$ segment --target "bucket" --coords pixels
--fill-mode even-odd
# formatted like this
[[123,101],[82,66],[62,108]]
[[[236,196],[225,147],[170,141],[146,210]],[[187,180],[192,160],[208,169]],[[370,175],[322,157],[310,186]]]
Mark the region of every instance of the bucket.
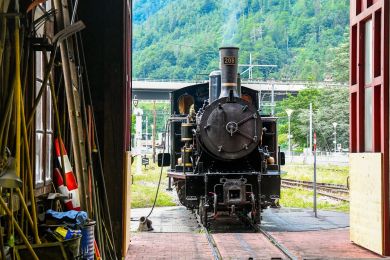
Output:
[[83,228],[82,229],[81,248],[81,253],[82,259],[90,260],[94,260],[94,243],[95,239],[94,234],[94,230],[96,223],[95,221],[90,221],[89,223],[85,224]]
[[79,237],[72,238],[67,240],[65,240],[62,242],[64,246],[68,259],[79,259],[80,255],[80,246],[81,236],[77,236]]

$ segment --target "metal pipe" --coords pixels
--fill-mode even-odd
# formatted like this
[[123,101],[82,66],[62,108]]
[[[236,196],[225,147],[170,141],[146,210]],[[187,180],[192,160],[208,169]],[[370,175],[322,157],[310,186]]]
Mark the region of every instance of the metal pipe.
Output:
[[25,148],[26,161],[28,173],[27,175],[28,177],[28,186],[31,203],[32,214],[33,222],[33,231],[35,240],[37,244],[41,244],[41,242],[38,233],[38,229],[37,222],[38,224],[35,197],[33,186],[33,175],[31,165],[30,154],[27,130],[25,119],[24,109],[23,98],[20,99],[21,109],[21,121],[23,132],[23,136]]
[[243,96],[242,95],[241,88],[241,77],[240,73],[237,73],[237,92],[239,97]]
[[34,228],[34,224],[30,214],[26,203],[24,199],[24,197],[20,189],[18,187],[16,190],[18,195],[20,198],[21,203],[25,213],[27,217],[28,222],[29,222],[32,227],[33,228]]
[[1,258],[0,259],[6,259],[6,257],[4,245],[3,236],[1,222],[0,223],[0,254]]
[[6,142],[3,142],[3,136],[7,128],[7,124],[9,121],[9,117],[11,116],[12,106],[12,100],[14,99],[13,94],[14,96],[14,89],[12,88],[8,99],[8,103],[6,108],[5,115],[1,123],[0,132],[0,154],[1,152],[0,156],[2,156],[2,154],[4,151],[6,144]]
[[[2,61],[2,57],[5,47],[5,43],[7,28],[7,19],[5,16],[1,16],[2,20],[1,26],[2,25],[1,29],[0,40],[0,62]],[[0,12],[7,13],[9,3],[11,2],[9,1],[2,1],[2,5],[0,7]]]
[[221,91],[221,72],[222,71],[218,70],[210,73],[209,78],[209,102],[210,104],[217,99],[218,99],[219,96]]
[[14,37],[15,43],[14,42],[15,53],[15,70],[14,74],[15,74],[13,83],[13,87],[15,90],[14,101],[16,105],[16,137],[15,158],[16,174],[19,178],[20,174],[20,156],[21,130],[21,101],[20,99],[21,95],[21,91],[20,68],[20,50],[19,27],[19,17],[15,17],[15,22]]

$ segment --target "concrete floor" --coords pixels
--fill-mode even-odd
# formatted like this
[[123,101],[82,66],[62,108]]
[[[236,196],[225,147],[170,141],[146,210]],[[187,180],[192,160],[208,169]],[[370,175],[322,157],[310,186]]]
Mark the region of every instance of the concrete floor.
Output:
[[[153,212],[149,219],[153,222],[152,225],[154,229],[152,232],[177,233],[194,232],[199,231],[200,226],[198,224],[193,214],[183,206],[177,206],[173,207],[156,207]],[[131,214],[132,220],[138,220],[140,217],[149,215],[150,208],[140,208],[138,209],[132,209]],[[139,225],[139,221],[132,221],[131,230],[132,232],[137,231]]]
[[[371,259],[382,257],[356,245],[349,241],[349,214],[329,211],[319,211],[316,219],[311,209],[280,208],[279,209],[268,209],[263,212],[262,228],[268,231],[276,240],[282,244],[294,255],[299,259],[333,259],[337,258],[352,259]],[[132,242],[129,249],[127,259],[213,259],[211,250],[205,235],[200,232],[200,228],[193,214],[182,206],[174,207],[155,208],[150,218],[153,222],[153,232],[137,232],[138,224],[137,220],[132,222]],[[260,233],[255,233],[249,228],[234,218],[222,215],[211,223],[211,232],[224,260],[225,259],[272,259],[285,259],[287,258]],[[133,209],[131,215],[134,220],[147,215],[151,209]]]
[[[317,218],[314,217],[314,212],[310,209],[279,208],[279,209],[270,208],[263,211],[262,228],[267,231],[293,232],[298,231],[302,231],[325,230],[339,228],[345,228],[349,226],[349,215],[345,213],[329,211],[318,211]],[[199,226],[193,214],[183,206],[177,206],[175,207],[163,207],[155,208],[149,219],[153,222],[154,232],[193,232],[199,230]],[[220,217],[217,221],[217,225],[215,225],[219,232],[246,232],[248,231],[242,223],[237,221],[233,221],[229,218]],[[150,208],[143,208],[139,209],[132,209],[132,219],[137,220],[142,216],[146,216],[150,213]],[[132,221],[132,231],[137,231],[138,225],[138,221]]]
[[312,209],[308,209],[282,208],[275,209],[271,208],[264,211],[263,214],[262,228],[267,231],[295,232],[300,231],[326,230],[338,228],[344,228],[349,227],[349,215],[341,212],[327,211],[319,210],[316,218]]

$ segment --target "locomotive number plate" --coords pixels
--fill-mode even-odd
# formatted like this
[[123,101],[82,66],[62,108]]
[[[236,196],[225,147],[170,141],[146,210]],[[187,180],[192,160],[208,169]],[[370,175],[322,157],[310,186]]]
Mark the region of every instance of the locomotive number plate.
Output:
[[223,58],[223,61],[225,65],[235,65],[236,63],[236,57],[234,56],[227,56]]

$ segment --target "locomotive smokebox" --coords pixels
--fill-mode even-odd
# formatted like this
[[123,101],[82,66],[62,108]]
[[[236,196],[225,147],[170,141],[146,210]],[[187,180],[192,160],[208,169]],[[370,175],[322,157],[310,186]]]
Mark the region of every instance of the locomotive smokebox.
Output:
[[221,79],[221,93],[219,98],[235,96],[233,97],[239,97],[237,90],[237,82],[238,60],[238,54],[239,48],[235,47],[222,47],[218,50],[220,50],[220,57]]

